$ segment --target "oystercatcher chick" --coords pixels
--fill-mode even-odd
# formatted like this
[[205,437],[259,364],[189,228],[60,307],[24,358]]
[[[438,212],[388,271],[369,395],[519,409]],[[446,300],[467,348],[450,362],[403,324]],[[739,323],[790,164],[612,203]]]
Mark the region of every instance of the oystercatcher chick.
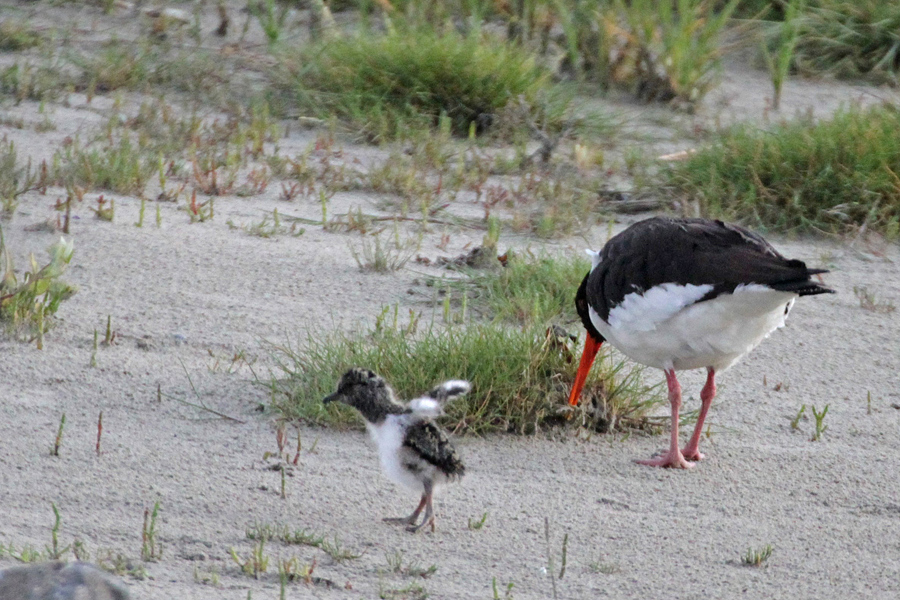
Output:
[[[416,532],[430,525],[432,533],[435,528],[435,517],[433,509],[433,494],[437,487],[463,476],[465,471],[464,465],[445,432],[432,421],[443,413],[443,405],[449,400],[467,393],[471,387],[467,381],[451,380],[439,385],[425,395],[404,405],[397,400],[394,392],[384,379],[367,369],[354,368],[343,374],[336,392],[323,399],[324,403],[341,402],[356,408],[365,419],[367,429],[377,445],[382,469],[392,481],[421,493],[420,505],[406,518],[386,518],[384,521],[408,525],[407,531]],[[422,522],[416,526],[417,519],[424,508],[425,512]]]
[[[587,375],[600,346],[605,340],[636,362],[664,370],[671,409],[671,437],[668,451],[659,458],[637,461],[650,466],[688,468],[704,457],[699,451],[699,441],[705,417],[716,393],[715,376],[729,367],[782,325],[797,297],[834,292],[810,278],[827,270],[808,268],[802,261],[786,259],[760,236],[739,226],[711,220],[656,217],[636,223],[608,241],[600,252],[591,252],[593,265],[581,284],[575,298],[577,311],[587,332],[584,351],[569,400],[571,405],[577,405]],[[700,395],[701,407],[693,434],[683,450],[679,446],[678,426],[682,395],[675,371],[705,367],[709,374]]]

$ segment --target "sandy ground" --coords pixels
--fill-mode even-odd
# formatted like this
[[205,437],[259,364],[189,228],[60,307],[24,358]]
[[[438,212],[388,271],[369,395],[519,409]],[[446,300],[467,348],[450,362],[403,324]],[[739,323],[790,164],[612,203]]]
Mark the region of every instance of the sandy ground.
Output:
[[[279,474],[268,469],[263,453],[276,450],[271,414],[257,412],[268,400],[246,363],[230,360],[242,350],[264,375],[272,362],[265,344],[297,340],[307,332],[370,323],[386,304],[423,310],[421,299],[408,293],[426,268],[418,265],[387,275],[360,272],[348,248],[359,238],[308,227],[303,236],[262,239],[226,225],[255,223],[274,208],[317,219],[319,204],[298,202],[285,209],[275,189],[253,199],[221,198],[211,222],[190,224],[184,211],[164,204],[162,226],[134,227],[139,201],[118,196],[115,222],[99,221],[83,206],[72,226],[76,255],[67,277],[80,291],[61,307],[59,326],[49,333],[44,347],[0,339],[0,544],[48,546],[55,502],[62,514],[61,543],[80,538],[93,557],[114,551],[139,562],[143,511],[159,500],[162,560],[145,564],[147,579],[125,578],[135,599],[278,598],[275,558],[297,557],[337,586],[290,584],[287,598],[423,597],[408,587],[421,586],[430,598],[492,598],[504,598],[886,598],[900,598],[900,447],[900,314],[863,311],[852,289],[863,286],[883,300],[900,304],[900,251],[877,242],[772,239],[787,255],[833,269],[825,280],[840,293],[799,301],[786,327],[720,378],[720,393],[711,415],[713,435],[702,443],[708,458],[690,472],[655,470],[633,464],[666,445],[665,437],[595,436],[588,442],[566,435],[458,439],[468,466],[467,477],[438,498],[438,533],[412,536],[380,519],[410,512],[417,500],[382,477],[366,434],[303,428],[304,451],[281,499]],[[229,555],[230,548],[247,557],[252,546],[245,533],[254,523],[283,524],[324,534],[362,556],[339,563],[317,548],[272,544],[270,573],[258,581],[241,574]],[[706,126],[737,118],[765,119],[768,89],[766,75],[743,66],[729,71],[696,123]],[[46,133],[0,127],[27,155],[46,157],[65,136],[97,126],[105,100],[88,105],[74,95],[70,107],[51,107],[58,130]],[[26,230],[51,216],[58,189],[45,196],[30,194],[3,228],[20,268],[31,251],[39,256],[59,234]],[[782,114],[827,113],[845,101],[878,99],[885,91],[840,84],[804,81],[787,83]],[[453,229],[449,248],[438,250],[439,229],[424,240],[423,256],[456,255],[482,232]],[[789,426],[801,405],[830,406],[823,440],[811,443],[812,419],[800,420],[800,432]],[[572,253],[605,240],[606,227],[547,247]],[[94,329],[103,332],[110,315],[118,343],[98,349],[98,367],[90,367]],[[404,566],[437,567],[429,579],[393,572],[388,561],[401,552]],[[746,549],[775,547],[765,569],[741,566]],[[342,193],[333,201],[335,210],[361,205],[374,212],[377,198]],[[703,372],[683,374],[688,409],[696,408]],[[558,572],[564,536],[568,536],[566,572],[552,587],[547,572],[550,555]],[[660,111],[621,103],[609,105],[639,127],[641,115]],[[60,457],[48,455],[62,412],[68,418]],[[280,143],[287,154],[308,148],[312,135],[295,134]],[[38,121],[38,104],[26,102],[4,113]],[[657,126],[661,146],[676,149],[692,144]],[[241,421],[227,421],[177,401],[202,402]],[[98,412],[104,419],[102,455],[94,454]],[[504,236],[500,245],[541,247],[538,241]],[[218,586],[200,583],[217,572]],[[487,512],[482,530],[470,527]]]

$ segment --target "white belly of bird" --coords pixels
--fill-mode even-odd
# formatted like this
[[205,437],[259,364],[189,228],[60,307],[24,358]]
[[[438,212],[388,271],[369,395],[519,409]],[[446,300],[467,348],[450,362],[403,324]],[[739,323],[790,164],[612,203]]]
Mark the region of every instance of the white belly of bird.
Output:
[[[409,415],[388,415],[383,423],[375,425],[367,423],[367,428],[378,449],[380,463],[387,477],[393,482],[421,493],[424,489],[423,482],[428,477],[434,481],[436,487],[443,480],[435,467],[416,456],[414,452],[403,446],[403,442],[410,419]],[[415,472],[406,466],[411,463],[415,464],[417,468]]]
[[728,368],[776,329],[784,325],[786,315],[798,295],[793,293],[779,291],[757,284],[739,286],[733,294],[724,294],[711,300],[696,302],[713,288],[708,285],[681,285],[668,283],[654,288],[647,292],[630,294],[609,313],[609,322],[604,322],[591,307],[590,312],[592,323],[607,340],[624,354],[637,362],[658,368],[679,370],[712,367],[719,372]]

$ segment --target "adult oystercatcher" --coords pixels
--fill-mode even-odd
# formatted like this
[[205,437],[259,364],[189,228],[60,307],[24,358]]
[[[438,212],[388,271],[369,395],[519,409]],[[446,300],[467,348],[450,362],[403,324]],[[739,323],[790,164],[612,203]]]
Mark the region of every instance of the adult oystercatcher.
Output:
[[[356,408],[365,419],[367,429],[378,447],[381,465],[387,476],[396,483],[422,493],[420,503],[410,516],[402,518],[386,518],[384,521],[408,525],[407,530],[415,533],[430,524],[432,533],[436,527],[432,501],[435,489],[445,483],[464,476],[465,467],[445,432],[434,423],[432,419],[443,414],[443,403],[466,393],[470,390],[469,382],[458,380],[446,381],[423,396],[404,405],[397,401],[394,392],[384,379],[367,369],[353,367],[343,375],[335,392],[324,399],[323,403],[338,401]],[[415,524],[424,507],[425,513],[422,524]]]
[[[576,406],[589,371],[600,345],[607,340],[625,355],[642,364],[662,369],[665,373],[671,410],[671,437],[668,451],[661,457],[637,462],[652,466],[688,468],[704,457],[699,451],[699,441],[705,417],[716,392],[715,375],[731,366],[783,323],[797,297],[834,292],[810,278],[827,270],[807,268],[803,261],[786,259],[760,236],[741,227],[713,220],[655,217],[636,223],[609,240],[600,252],[590,252],[594,264],[576,292],[576,308],[588,335],[569,403]],[[692,436],[683,450],[679,447],[678,430],[682,391],[674,371],[706,367],[708,378],[701,392],[701,410]]]

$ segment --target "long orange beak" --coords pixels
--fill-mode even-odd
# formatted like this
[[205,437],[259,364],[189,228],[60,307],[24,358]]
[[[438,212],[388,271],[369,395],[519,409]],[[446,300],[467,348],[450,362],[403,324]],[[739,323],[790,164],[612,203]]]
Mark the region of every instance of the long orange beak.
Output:
[[569,400],[569,404],[573,406],[577,405],[586,380],[597,353],[602,345],[602,341],[598,341],[588,332],[586,339],[584,348],[580,363],[572,389]]

